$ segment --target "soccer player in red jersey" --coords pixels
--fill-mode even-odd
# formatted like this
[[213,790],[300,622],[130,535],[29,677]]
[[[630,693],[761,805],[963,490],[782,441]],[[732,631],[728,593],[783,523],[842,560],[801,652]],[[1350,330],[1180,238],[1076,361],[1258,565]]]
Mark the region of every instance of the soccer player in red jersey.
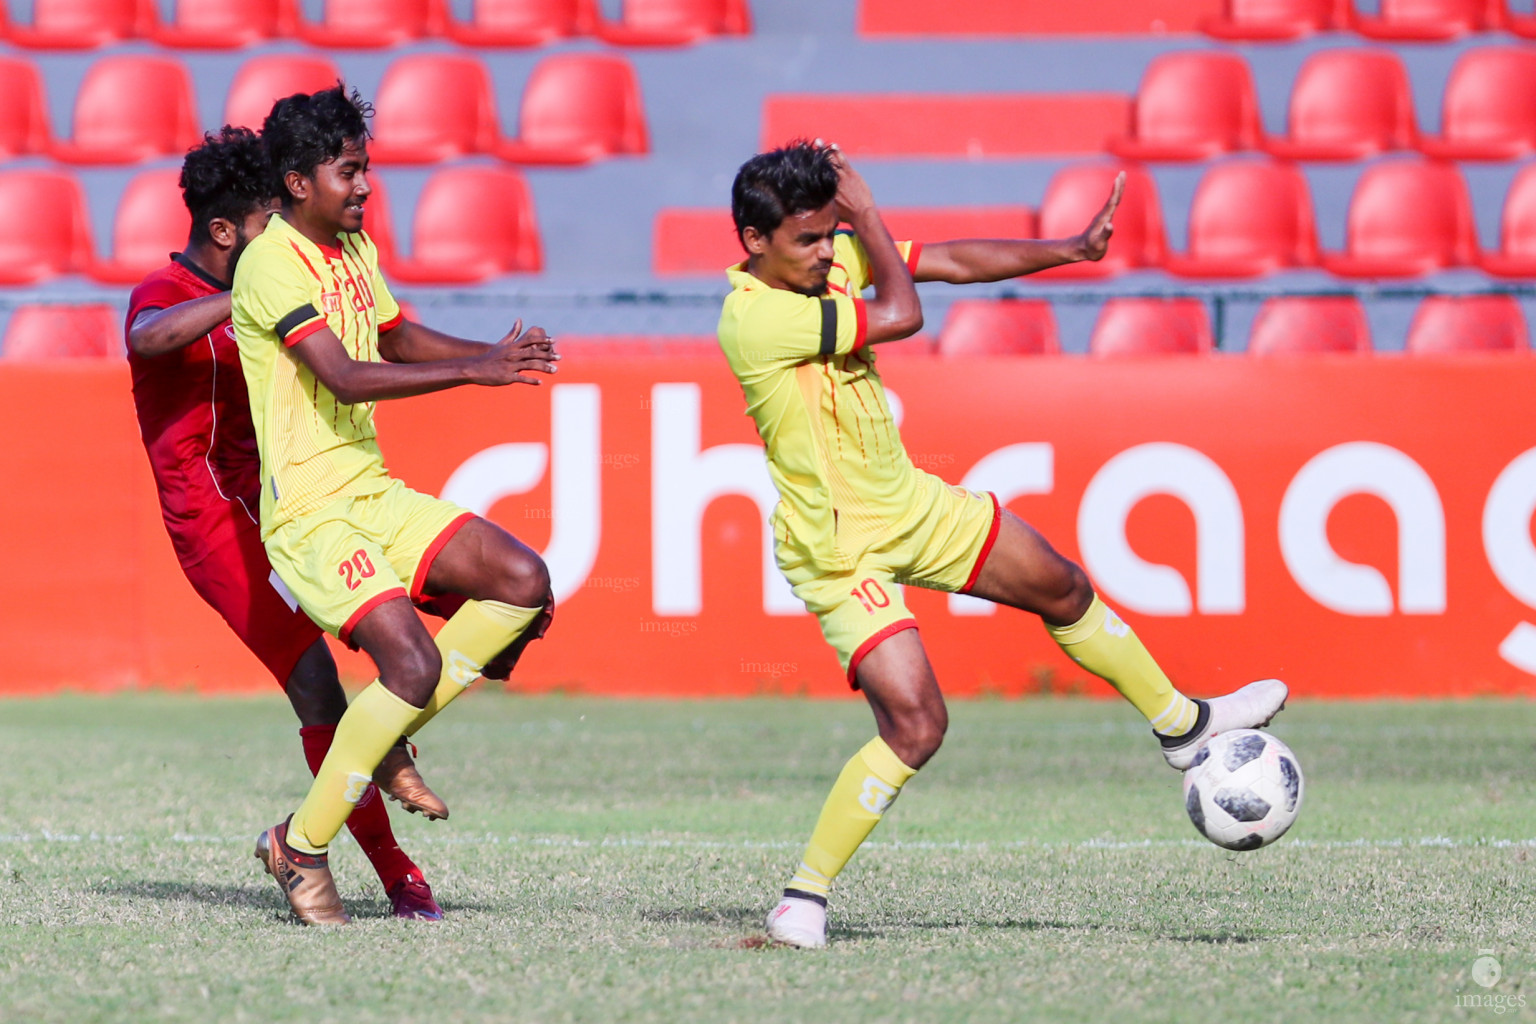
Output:
[[[128,357],[140,430],[156,481],[164,521],[178,559],[189,581],[282,685],[300,721],[303,750],[312,773],[322,764],[347,703],[321,630],[301,610],[271,568],[258,530],[260,464],[247,390],[230,320],[230,285],[238,259],[250,239],[261,233],[277,201],[257,135],[248,129],[226,127],[186,155],[179,183],[193,221],[188,246],[133,289],[127,316]],[[396,917],[438,920],[443,915],[419,867],[398,846],[376,787],[369,787],[347,824],[382,881]],[[403,742],[392,749],[375,778],[408,809],[443,818],[448,810],[422,781]]]

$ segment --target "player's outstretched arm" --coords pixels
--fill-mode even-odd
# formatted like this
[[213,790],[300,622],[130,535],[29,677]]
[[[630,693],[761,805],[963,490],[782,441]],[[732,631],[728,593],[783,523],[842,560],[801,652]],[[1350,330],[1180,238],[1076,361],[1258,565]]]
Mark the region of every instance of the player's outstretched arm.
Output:
[[1113,216],[1122,196],[1126,176],[1123,172],[1116,177],[1109,200],[1080,235],[1058,240],[962,240],[925,244],[920,253],[914,276],[917,281],[941,281],[957,284],[1001,281],[1068,263],[1100,260],[1106,254],[1113,229]]
[[340,401],[349,404],[421,395],[464,385],[501,386],[515,383],[540,385],[538,374],[554,374],[557,368],[550,339],[541,327],[530,328],[525,334],[519,320],[508,335],[494,345],[480,347],[475,355],[420,363],[371,362],[353,359],[330,328],[322,328],[303,338],[290,349]]
[[128,333],[127,343],[130,350],[141,356],[153,357],[179,349],[203,337],[231,316],[231,297],[229,292],[219,292],[159,309],[146,309],[136,317]]
[[[397,326],[379,335],[379,353],[386,360],[396,363],[419,363],[458,358],[471,358],[482,355],[489,349],[491,343],[465,339],[434,330],[414,321],[402,320]],[[560,358],[556,352],[554,359]]]
[[865,303],[867,341],[871,344],[910,337],[922,328],[923,320],[920,302],[909,269],[880,217],[871,192],[861,175],[851,167],[839,152],[832,156],[839,172],[839,186],[835,201],[839,219],[852,227],[865,249],[875,296]]

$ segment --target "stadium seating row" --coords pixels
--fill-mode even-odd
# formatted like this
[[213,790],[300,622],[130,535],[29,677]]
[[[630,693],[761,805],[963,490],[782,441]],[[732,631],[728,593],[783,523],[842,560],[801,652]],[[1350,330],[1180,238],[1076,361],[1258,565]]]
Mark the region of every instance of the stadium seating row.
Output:
[[1402,59],[1390,49],[1352,47],[1317,51],[1304,60],[1291,86],[1286,134],[1272,137],[1264,133],[1252,70],[1242,55],[1227,51],[1175,51],[1158,55],[1147,66],[1133,100],[1117,93],[921,94],[780,94],[765,98],[760,143],[766,148],[798,135],[830,137],[853,156],[991,158],[1109,151],[1127,158],[1157,161],[1197,161],[1228,153],[1257,150],[1300,161],[1347,161],[1395,150],[1416,150],[1441,158],[1502,161],[1536,153],[1536,46],[1486,46],[1464,51],[1456,61],[1444,87],[1439,135],[1422,134],[1417,125],[1409,76]]
[[[1250,278],[1288,269],[1321,268],[1346,279],[1409,277],[1451,267],[1478,267],[1499,277],[1536,277],[1536,162],[1523,167],[1512,181],[1504,202],[1499,249],[1480,252],[1467,187],[1461,173],[1451,164],[1415,157],[1384,160],[1367,166],[1356,184],[1347,215],[1345,249],[1339,253],[1320,252],[1307,180],[1294,164],[1262,157],[1233,159],[1211,165],[1199,182],[1189,211],[1187,252],[1169,253],[1156,183],[1146,168],[1130,163],[1071,164],[1057,172],[1047,187],[1032,234],[1048,238],[1067,237],[1081,230],[1105,202],[1117,172],[1127,174],[1127,184],[1115,222],[1115,239],[1104,261],[1059,267],[1025,279],[1041,283],[1112,276],[1132,270],[1155,269],[1190,278]],[[742,258],[727,210],[663,209],[657,216],[653,232],[653,270],[660,275],[709,274]],[[906,211],[891,211],[891,228],[899,237],[933,240],[963,237],[998,237],[1028,224],[1027,212],[1011,207],[1007,213],[986,209],[954,218],[932,210],[918,222]]]
[[151,40],[165,46],[186,49],[233,49],[273,39],[298,39],[317,47],[337,49],[383,48],[419,39],[446,38],[471,47],[530,47],[573,36],[591,35],[620,46],[677,46],[716,35],[749,34],[752,22],[746,0],[624,0],[622,15],[616,22],[601,17],[597,0],[475,0],[469,21],[452,19],[447,0],[326,0],[320,22],[308,22],[301,15],[299,0],[177,0],[174,21],[161,24],[155,0],[33,0],[31,22],[6,25],[0,4],[0,37],[19,47],[35,49],[88,49],[130,40]]
[[[1101,356],[1200,355],[1215,351],[1206,302],[1195,298],[1121,298],[1106,300],[1090,339],[1089,354]],[[1371,333],[1362,304],[1353,296],[1285,296],[1266,300],[1252,324],[1247,352],[1257,356],[1372,352]],[[1517,300],[1507,295],[1432,296],[1422,301],[1409,328],[1405,349],[1414,355],[1471,352],[1530,353],[1527,326]],[[939,355],[958,358],[1055,354],[1061,351],[1054,311],[1047,300],[959,300],[952,304],[936,346]],[[12,314],[0,350],[0,357],[9,360],[113,357],[122,353],[121,313],[109,303],[76,305],[22,305]],[[592,356],[606,354],[674,356],[708,349],[709,338],[668,339],[667,337],[568,341],[573,348]]]
[[[1347,218],[1345,251],[1320,253],[1306,180],[1294,166],[1280,161],[1239,159],[1213,165],[1200,181],[1190,207],[1187,252],[1169,253],[1155,182],[1143,167],[1096,162],[1065,167],[1049,183],[1039,215],[1025,206],[894,209],[886,214],[897,236],[929,241],[965,237],[1066,237],[1081,229],[1105,201],[1116,173],[1127,173],[1127,186],[1116,220],[1116,240],[1105,260],[1047,270],[1026,280],[1047,284],[1153,268],[1191,279],[1249,278],[1283,270],[1319,267],[1346,279],[1409,277],[1452,267],[1477,267],[1502,278],[1536,277],[1536,162],[1518,172],[1505,198],[1500,249],[1479,251],[1465,182],[1452,165],[1420,159],[1390,160],[1369,166],[1358,181]],[[111,259],[95,257],[83,188],[64,171],[18,170],[0,173],[0,203],[14,213],[0,223],[0,285],[30,284],[77,272],[106,283],[133,283],[185,243],[189,226],[173,167],[140,172],[124,189],[113,218]],[[429,177],[418,198],[412,223],[412,257],[399,254],[384,175],[372,174],[367,223],[388,272],[412,283],[466,283],[543,268],[538,219],[524,176],[510,167],[465,164],[441,168]],[[662,209],[654,220],[652,268],[658,275],[717,275],[743,257],[727,210]]]
[[[1090,355],[1199,355],[1216,350],[1207,304],[1202,299],[1122,297],[1105,301],[1089,341]],[[1246,351],[1253,355],[1372,352],[1371,332],[1362,303],[1355,296],[1336,296],[1278,296],[1264,301],[1251,327]],[[1431,296],[1421,301],[1407,334],[1405,350],[1415,354],[1466,352],[1530,352],[1529,334],[1521,308],[1514,296],[1496,295]],[[1061,351],[1054,312],[1048,300],[958,300],[951,305],[939,337],[938,353],[953,357],[1052,354]]]
[[[547,57],[534,68],[521,97],[518,138],[502,139],[489,72],[483,63],[470,56],[424,54],[403,56],[387,67],[376,98],[372,160],[388,163],[428,163],[481,153],[522,164],[579,164],[614,155],[647,153],[649,147],[643,106],[634,69],[621,55],[566,54]],[[193,88],[186,66],[171,57],[126,55],[101,58],[88,68],[75,99],[72,139],[56,142],[49,134],[41,77],[29,61],[0,57],[0,159],[41,154],[72,164],[123,164],[182,154],[200,137]],[[268,55],[251,59],[238,70],[226,100],[225,123],[259,127],[275,98],[332,86],[341,76],[333,61],[323,56]]]
[[872,35],[925,36],[1035,35],[1061,33],[1148,34],[1199,30],[1220,39],[1247,41],[1291,40],[1326,31],[1353,32],[1368,38],[1406,42],[1447,40],[1482,31],[1501,30],[1536,37],[1536,17],[1500,0],[1382,0],[1357,6],[1349,0],[1224,0],[1221,14],[1212,17],[1207,0],[1162,0],[1154,5],[1123,0],[1080,0],[1072,4],[1021,3],[1016,0],[972,0],[962,5],[935,4],[928,0],[860,0],[859,31]]
[[1422,136],[1416,124],[1409,78],[1401,60],[1389,50],[1365,48],[1331,49],[1312,54],[1298,71],[1290,96],[1287,134],[1277,138],[1264,137],[1251,71],[1240,55],[1222,52],[1179,52],[1160,55],[1148,65],[1137,93],[1129,135],[1109,141],[1109,150],[1123,157],[1147,160],[1199,160],[1227,152],[1260,149],[1282,157],[1305,160],[1353,160],[1391,150],[1418,150],[1437,157],[1471,160],[1508,160],[1536,152],[1536,47],[1491,46],[1464,51],[1452,68],[1443,94],[1440,136]]
[[[116,210],[111,259],[97,259],[88,227],[86,202],[78,182],[67,173],[44,170],[23,170],[0,173],[0,206],[13,212],[0,223],[0,285],[30,285],[64,274],[81,273],[107,284],[133,284],[186,244],[190,223],[178,186],[179,169],[146,170],[129,182]],[[413,226],[411,259],[402,258],[397,251],[385,188],[377,175],[369,177],[374,190],[366,205],[367,228],[379,248],[383,266],[394,279],[411,283],[466,284],[516,272],[538,272],[543,268],[542,250],[532,197],[521,173],[499,166],[462,165],[440,169],[427,180],[418,198]]]

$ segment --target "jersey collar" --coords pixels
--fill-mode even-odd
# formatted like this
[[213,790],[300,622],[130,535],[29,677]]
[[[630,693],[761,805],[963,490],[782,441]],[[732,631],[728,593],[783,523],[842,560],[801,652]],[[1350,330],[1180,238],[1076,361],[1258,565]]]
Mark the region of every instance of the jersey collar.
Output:
[[210,274],[183,253],[178,252],[172,254],[172,261],[181,266],[206,284],[220,291],[228,291],[232,288],[230,284],[220,280]]

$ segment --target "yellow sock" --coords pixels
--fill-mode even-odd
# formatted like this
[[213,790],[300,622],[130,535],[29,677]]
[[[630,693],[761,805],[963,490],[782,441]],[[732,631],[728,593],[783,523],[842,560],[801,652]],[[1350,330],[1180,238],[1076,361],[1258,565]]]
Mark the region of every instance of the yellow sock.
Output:
[[442,627],[434,640],[442,656],[442,674],[438,685],[429,702],[403,732],[408,736],[413,735],[453,700],[465,691],[480,675],[484,665],[511,644],[539,615],[543,608],[522,608],[491,600],[471,601],[466,602]]
[[397,741],[403,730],[420,711],[376,681],[355,698],[338,724],[329,750],[300,809],[293,815],[287,834],[288,843],[299,851],[316,854],[324,853],[372,781],[372,773],[388,749]]
[[826,897],[833,881],[873,829],[915,771],[900,760],[882,738],[877,737],[869,742],[846,764],[828,796],[799,866],[788,885],[790,889]]
[[1095,595],[1089,609],[1077,623],[1063,627],[1046,626],[1052,637],[1076,663],[1107,681],[1148,719],[1158,733],[1169,736],[1183,735],[1193,727],[1198,716],[1198,705],[1175,689],[1130,627]]

